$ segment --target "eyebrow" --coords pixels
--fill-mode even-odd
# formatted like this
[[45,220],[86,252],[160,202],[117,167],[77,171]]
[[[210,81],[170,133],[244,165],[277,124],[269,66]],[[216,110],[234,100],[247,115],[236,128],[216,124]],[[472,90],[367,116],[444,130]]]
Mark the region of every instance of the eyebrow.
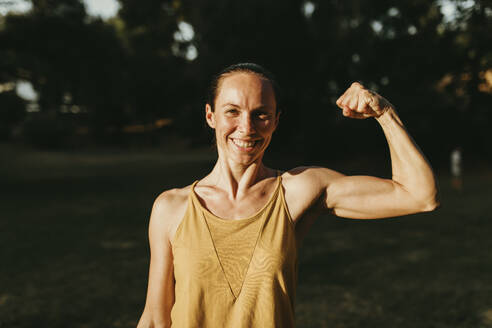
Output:
[[[223,107],[232,106],[238,108],[240,108],[240,106],[236,104],[232,103],[227,103],[222,106]],[[262,105],[258,107],[253,109],[253,111],[261,110],[265,110],[266,108],[266,106],[264,105]]]

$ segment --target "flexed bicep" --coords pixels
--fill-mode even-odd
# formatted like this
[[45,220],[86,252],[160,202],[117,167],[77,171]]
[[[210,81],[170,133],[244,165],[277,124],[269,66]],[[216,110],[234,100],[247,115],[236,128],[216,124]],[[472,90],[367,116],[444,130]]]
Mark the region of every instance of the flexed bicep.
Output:
[[400,185],[396,182],[390,179],[386,179],[370,176],[345,176],[340,178],[333,180],[326,189],[325,200],[326,208],[335,215],[346,218],[363,219],[374,219],[392,217],[406,215],[421,212],[421,205],[415,198]]

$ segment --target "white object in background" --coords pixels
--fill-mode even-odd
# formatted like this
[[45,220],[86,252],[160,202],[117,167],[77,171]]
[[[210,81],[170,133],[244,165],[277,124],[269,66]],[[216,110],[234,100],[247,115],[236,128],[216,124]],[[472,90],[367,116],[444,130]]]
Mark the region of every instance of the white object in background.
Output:
[[451,167],[451,172],[452,176],[456,177],[460,177],[462,174],[462,153],[460,148],[455,148],[451,153],[450,163]]

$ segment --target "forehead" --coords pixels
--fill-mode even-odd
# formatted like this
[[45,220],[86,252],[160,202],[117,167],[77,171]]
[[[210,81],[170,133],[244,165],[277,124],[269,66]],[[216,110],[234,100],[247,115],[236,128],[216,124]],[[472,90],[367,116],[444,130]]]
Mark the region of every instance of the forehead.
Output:
[[217,96],[215,101],[218,106],[230,103],[232,103],[245,108],[252,107],[270,107],[274,109],[276,105],[274,92],[271,82],[254,73],[242,72],[236,72],[225,76],[220,80]]

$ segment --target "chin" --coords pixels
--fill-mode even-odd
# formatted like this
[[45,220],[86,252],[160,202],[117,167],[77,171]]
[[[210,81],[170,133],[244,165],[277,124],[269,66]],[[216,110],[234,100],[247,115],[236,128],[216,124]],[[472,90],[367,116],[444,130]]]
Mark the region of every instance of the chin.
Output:
[[236,154],[236,155],[231,157],[231,159],[235,162],[242,165],[248,165],[255,162],[256,161],[261,157],[259,154],[247,154],[249,155],[243,154]]
[[236,154],[230,154],[229,158],[233,160],[236,163],[245,166],[249,165],[262,159],[264,153],[262,152],[253,152],[255,153],[247,154],[240,154],[234,153]]

